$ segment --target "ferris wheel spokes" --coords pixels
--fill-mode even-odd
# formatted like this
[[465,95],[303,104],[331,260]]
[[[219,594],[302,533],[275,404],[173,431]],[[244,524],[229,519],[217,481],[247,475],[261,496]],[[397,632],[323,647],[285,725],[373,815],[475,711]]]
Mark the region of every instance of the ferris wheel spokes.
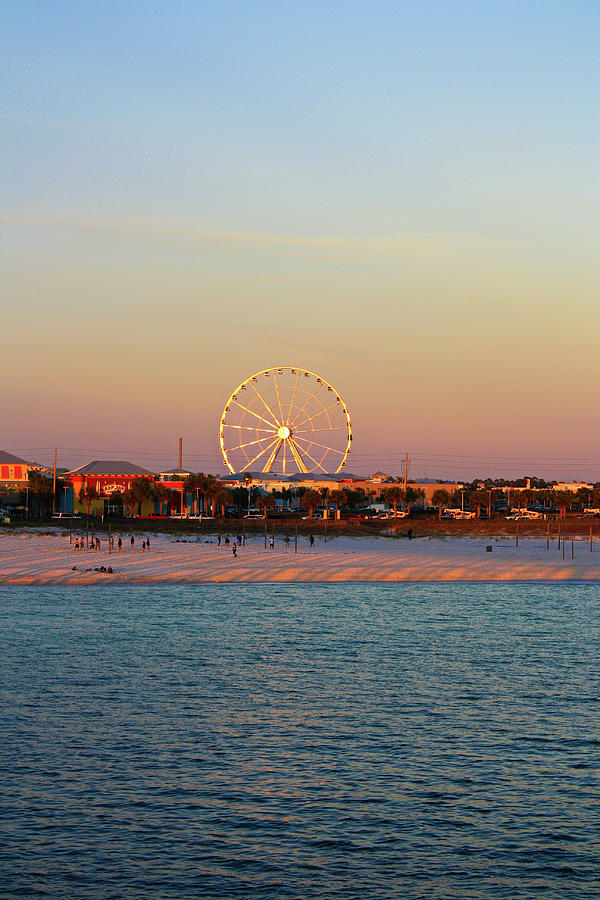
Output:
[[279,388],[275,372],[273,372],[273,377],[277,398],[278,403],[280,412],[280,420],[277,420],[283,425],[285,421],[281,401],[280,395]]
[[281,423],[274,414],[269,406],[262,396],[262,395],[258,390],[253,382],[251,382],[252,387],[272,417],[274,421],[275,427],[280,427]]
[[255,462],[277,443],[279,439],[277,436],[274,440],[251,460],[250,459],[245,467],[249,469],[251,465]]
[[311,402],[316,396],[323,386],[323,381],[317,387],[313,393],[309,397],[309,398],[290,423],[290,425],[295,425],[300,415],[304,412]]
[[343,455],[344,451],[337,448],[331,447],[312,440],[305,438],[298,438],[297,431],[294,436],[294,440],[298,443],[298,442],[302,442],[306,443],[310,446],[317,446],[326,450],[333,452],[338,453]]
[[333,409],[337,406],[337,402],[328,407],[324,408],[320,411],[314,415],[307,418],[298,424],[303,425],[319,417]]
[[260,415],[237,401],[237,400],[232,398],[230,402],[234,403],[242,409],[264,422],[268,425],[270,425],[274,428],[278,427],[274,422],[270,422]]

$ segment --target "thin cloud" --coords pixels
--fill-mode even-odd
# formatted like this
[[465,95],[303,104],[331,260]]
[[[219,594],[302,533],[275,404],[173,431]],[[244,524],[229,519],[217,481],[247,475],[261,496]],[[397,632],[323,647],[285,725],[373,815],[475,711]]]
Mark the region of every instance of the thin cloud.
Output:
[[157,239],[188,246],[232,248],[253,248],[270,252],[289,252],[318,257],[336,258],[355,263],[392,263],[401,260],[471,261],[506,251],[520,251],[532,249],[526,245],[474,235],[452,235],[436,234],[426,235],[344,236],[289,234],[278,234],[265,232],[219,231],[205,230],[192,221],[121,216],[117,217],[94,217],[70,215],[16,213],[11,211],[0,212],[0,224],[88,234],[104,234],[108,236]]
[[66,134],[72,137],[84,140],[94,140],[102,137],[102,131],[97,127],[89,124],[78,122],[70,122],[63,120],[55,120],[37,116],[16,114],[4,114],[0,116],[0,121],[15,125],[19,125]]

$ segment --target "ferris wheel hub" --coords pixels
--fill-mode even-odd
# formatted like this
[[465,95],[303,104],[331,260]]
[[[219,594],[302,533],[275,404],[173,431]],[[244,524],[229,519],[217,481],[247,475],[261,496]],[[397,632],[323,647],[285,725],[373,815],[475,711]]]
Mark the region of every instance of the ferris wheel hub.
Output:
[[280,426],[277,432],[278,438],[285,440],[289,438],[291,433],[289,428],[286,426]]

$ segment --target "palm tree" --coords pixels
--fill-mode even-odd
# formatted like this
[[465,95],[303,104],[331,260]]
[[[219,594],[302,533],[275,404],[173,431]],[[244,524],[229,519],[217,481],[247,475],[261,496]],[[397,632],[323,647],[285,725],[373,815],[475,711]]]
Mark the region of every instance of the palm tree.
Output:
[[214,501],[217,505],[221,507],[221,518],[225,518],[225,510],[226,506],[232,504],[232,496],[231,491],[224,487],[220,487],[216,492],[214,496]]
[[215,498],[221,487],[221,485],[215,477],[211,475],[206,475],[201,489],[204,497],[205,507],[206,513],[214,515],[214,510]]
[[418,500],[420,495],[419,490],[409,486],[406,490],[406,494],[405,499],[406,503],[407,511],[410,515],[411,505]]
[[29,492],[29,497],[37,502],[40,514],[43,508],[46,513],[53,507],[53,495],[52,480],[35,471],[28,472]]
[[84,484],[79,491],[79,500],[86,503],[86,515],[89,516],[91,502],[99,496],[95,488],[89,484]]
[[258,508],[263,510],[263,517],[264,515],[266,518],[267,510],[275,508],[275,499],[272,495],[268,494],[261,494],[256,501],[256,505]]
[[248,511],[250,508],[251,487],[253,480],[252,476],[249,472],[245,472],[243,476],[242,481],[243,487],[247,489],[248,493]]
[[483,490],[476,490],[471,492],[469,496],[469,504],[474,504],[476,508],[476,516],[479,520],[480,517],[481,509],[482,506],[487,505],[488,498],[488,494]]
[[397,509],[398,503],[403,501],[406,496],[404,489],[398,486],[393,486],[382,490],[382,496],[387,504],[391,504],[393,508],[393,513],[394,517],[397,517]]
[[171,496],[171,493],[165,485],[160,482],[156,482],[153,491],[155,500],[158,504],[159,508],[159,515],[162,515],[163,502],[167,503]]
[[329,499],[335,504],[336,510],[336,516],[340,506],[345,506],[347,503],[347,493],[342,490],[335,490],[330,492]]
[[135,515],[134,503],[135,505],[135,496],[130,488],[128,488],[122,492],[122,500],[124,504],[129,507],[129,512],[131,518]]
[[303,508],[309,510],[309,518],[313,519],[313,509],[320,504],[322,499],[320,493],[314,490],[307,490],[303,495],[301,499],[301,504]]
[[153,484],[146,478],[136,478],[133,482],[131,488],[131,493],[135,504],[141,509],[144,502],[153,499]]
[[439,512],[439,518],[441,521],[442,515],[443,507],[448,505],[450,499],[450,495],[448,491],[444,489],[436,489],[433,493],[432,498],[432,502],[438,506]]
[[566,518],[566,509],[573,503],[574,497],[573,493],[570,491],[554,491],[553,496],[554,502],[560,510],[560,518]]

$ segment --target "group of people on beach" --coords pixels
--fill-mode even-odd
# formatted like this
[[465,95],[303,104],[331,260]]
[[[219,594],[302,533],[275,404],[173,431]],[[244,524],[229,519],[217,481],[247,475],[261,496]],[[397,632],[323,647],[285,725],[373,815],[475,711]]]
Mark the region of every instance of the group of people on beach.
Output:
[[[75,540],[74,550],[87,549],[100,551],[101,547],[101,543],[98,537],[89,539],[87,546],[84,543],[84,537],[76,537]],[[150,550],[150,539],[146,538],[142,543],[141,548],[141,552],[145,552]],[[122,538],[119,535],[116,545],[117,552],[122,552],[123,546]],[[115,540],[114,536],[110,536],[109,541],[109,546],[111,550],[115,551]],[[130,541],[131,550],[135,550],[135,539],[132,534]]]

